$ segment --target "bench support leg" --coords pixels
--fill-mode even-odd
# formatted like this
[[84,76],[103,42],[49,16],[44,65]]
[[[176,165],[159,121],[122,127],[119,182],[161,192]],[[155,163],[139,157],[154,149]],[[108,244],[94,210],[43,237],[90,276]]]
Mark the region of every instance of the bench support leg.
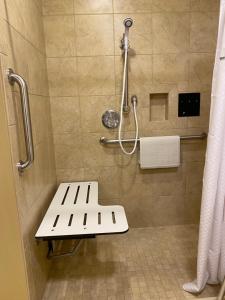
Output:
[[81,244],[81,241],[83,240],[78,240],[78,242],[74,242],[73,248],[71,250],[64,252],[60,252],[62,253],[58,252],[54,253],[54,247],[53,240],[48,240],[48,252],[47,257],[48,259],[60,257],[65,256],[69,256],[75,254],[75,253],[78,249]]

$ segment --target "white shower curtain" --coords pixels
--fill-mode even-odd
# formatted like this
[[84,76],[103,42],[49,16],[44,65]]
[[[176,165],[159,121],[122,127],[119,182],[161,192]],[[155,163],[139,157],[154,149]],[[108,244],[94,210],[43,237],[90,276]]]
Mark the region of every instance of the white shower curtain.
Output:
[[194,293],[200,292],[204,287],[206,283],[214,284],[223,281],[225,274],[225,186],[225,0],[221,0],[220,7],[219,29],[218,36],[215,63],[213,75],[212,92],[212,98],[208,139],[206,158],[203,181],[203,189],[201,211],[199,235],[197,270],[197,279],[191,283],[187,283],[183,286],[184,290]]

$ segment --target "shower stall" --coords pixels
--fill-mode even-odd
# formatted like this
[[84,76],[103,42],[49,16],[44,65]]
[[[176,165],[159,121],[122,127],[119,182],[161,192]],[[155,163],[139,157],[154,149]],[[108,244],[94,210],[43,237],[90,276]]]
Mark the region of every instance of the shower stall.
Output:
[[[0,290],[0,298],[14,300],[50,300],[95,299],[108,300],[133,299],[176,300],[217,297],[220,285],[207,285],[201,294],[193,295],[184,291],[182,285],[196,278],[196,264],[202,185],[211,98],[211,89],[219,15],[219,0],[175,1],[153,0],[149,1],[95,0],[90,1],[70,0],[63,1],[57,0],[0,0],[0,135],[2,142],[0,157],[1,168],[0,195],[2,210],[0,225],[4,230],[1,254],[3,269],[0,273],[3,284]],[[98,181],[98,202],[106,207],[123,206],[129,226],[129,231],[118,234],[103,235],[54,241],[54,245],[35,239],[35,235],[60,184],[71,185],[83,182],[87,185],[86,204],[90,199],[90,184]],[[141,169],[139,164],[140,137],[181,136],[180,154],[181,162],[179,168]],[[179,109],[185,96],[190,94],[199,95],[199,113],[187,115],[184,109],[182,117]],[[54,247],[56,255],[53,259],[47,256],[49,247]],[[76,215],[70,212],[68,225],[76,221]],[[115,223],[115,215],[110,210],[110,220]],[[103,215],[98,215],[98,225],[103,221]],[[86,212],[85,225],[90,221]],[[54,219],[55,227],[60,220]],[[72,255],[63,255],[75,250]]]

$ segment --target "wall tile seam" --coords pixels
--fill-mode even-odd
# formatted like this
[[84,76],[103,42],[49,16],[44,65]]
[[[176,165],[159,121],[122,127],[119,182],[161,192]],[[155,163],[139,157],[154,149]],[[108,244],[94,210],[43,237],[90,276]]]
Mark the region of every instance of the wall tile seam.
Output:
[[[44,19],[42,15],[42,9],[41,10],[41,16],[40,16],[42,21],[42,25],[44,37],[43,36],[44,44],[44,54],[45,70],[47,82],[46,83],[47,87],[47,91],[49,99],[48,101],[50,106],[50,95],[49,78],[48,71],[47,58],[47,54],[46,49],[47,51],[46,42],[46,37],[45,39],[46,35],[45,32]],[[41,9],[42,7],[43,9],[42,0],[41,1]],[[50,119],[51,117],[51,109],[50,111]],[[52,132],[53,134],[53,129]],[[55,163],[55,158],[54,161]],[[51,123],[52,124],[52,120]],[[51,126],[52,129],[52,125]]]
[[[72,136],[78,132],[63,132],[57,133],[59,132],[54,132],[54,136],[59,136],[70,135]],[[95,131],[96,132],[92,132],[84,131],[86,132],[81,132],[78,134],[83,133],[85,133],[89,135],[98,135],[100,140],[100,137],[104,135],[104,133],[100,133]],[[132,131],[125,131],[123,132],[124,134],[129,133],[133,133],[134,131],[130,130]],[[181,150],[187,146],[185,145],[184,145],[181,141]],[[163,135],[162,134],[154,135],[149,134],[149,136],[163,136]],[[107,146],[102,145],[99,143],[100,148],[101,147],[106,147],[103,149],[107,149]],[[43,140],[38,143],[37,142],[37,146],[42,143],[43,143]],[[57,141],[53,144],[58,145],[62,145],[60,144],[62,143],[58,144]],[[170,136],[172,134],[166,134],[165,136]],[[114,132],[115,134],[115,138],[117,137],[116,134],[118,132]],[[180,129],[178,128],[172,128],[172,130],[176,129]],[[96,139],[96,142],[99,142],[98,139]],[[111,148],[112,151],[112,149],[116,150],[116,148]],[[16,126],[16,123],[15,125],[11,124],[13,125],[11,126]],[[200,128],[196,128],[194,129],[198,129]],[[108,149],[110,149],[109,147],[108,145]],[[47,140],[49,139],[47,138],[46,138]],[[199,160],[202,161],[202,159]],[[62,167],[61,169],[63,169]]]
[[[48,58],[49,57],[45,56],[46,73],[47,82],[48,90],[48,94],[50,106],[51,108],[50,98],[52,97],[51,92],[51,90],[49,84],[50,81],[49,76],[49,72],[50,74],[49,69],[48,62]],[[46,49],[46,44],[45,47]]]
[[[208,130],[208,128],[201,126],[198,127],[186,128],[190,130],[191,129],[192,130],[196,130],[197,128],[197,130],[201,129],[203,131],[207,132]],[[207,143],[207,140],[206,141]]]
[[[121,93],[117,93],[115,94],[95,94],[77,95],[68,95],[50,96],[51,97],[50,98],[54,99],[51,101],[56,101],[56,98],[77,98],[96,97],[113,97],[117,97],[121,96]],[[176,97],[180,93],[182,93],[186,91],[190,91],[190,88],[188,87],[180,92],[179,89],[176,93]],[[30,94],[33,95],[42,97],[50,97],[49,96],[47,96],[35,94]],[[150,95],[152,93],[151,89],[150,91],[146,93],[146,97]],[[141,109],[148,109],[148,106],[140,106]],[[201,93],[207,92],[211,92],[211,89],[207,89],[209,90],[205,90]],[[194,90],[203,90],[200,88],[196,89]],[[159,122],[159,121],[151,121],[154,122]],[[163,122],[167,121],[169,120],[165,120]],[[164,85],[164,83],[160,84],[163,85]],[[98,101],[101,102],[101,100]],[[148,99],[149,101],[149,96]],[[191,90],[193,90],[192,88]],[[157,91],[156,93],[158,93]]]
[[[31,92],[29,91],[31,90],[29,86],[29,83],[28,85],[28,95],[30,96],[34,96],[44,98],[50,98],[50,96],[48,95],[42,94]],[[19,92],[17,91],[12,90],[12,93],[14,93],[18,96],[19,96]],[[46,100],[47,102],[47,99]]]
[[[78,77],[78,67],[77,50],[77,40],[76,23],[76,18],[74,14],[74,33],[75,43],[74,47],[76,58],[75,67],[76,65],[76,74]],[[80,89],[79,78],[77,77],[76,77],[77,93],[78,97],[80,92]],[[79,114],[81,117],[81,110],[80,99],[78,99],[79,107]],[[73,9],[74,7],[74,0],[73,2]],[[83,165],[83,162],[82,163]]]
[[[213,55],[216,53],[213,51],[208,52],[196,51],[181,51],[179,52],[170,52],[152,53],[148,53],[150,54],[144,53],[137,53],[136,57],[137,56],[154,56],[165,55],[163,56],[170,55],[175,55],[186,54],[187,56],[193,54],[197,54],[195,55],[202,54]],[[103,55],[87,55],[83,56],[79,55],[69,56],[46,56],[47,59],[57,59],[82,58],[87,58],[100,57],[98,58],[105,57],[121,57],[121,55],[119,54],[111,55],[113,54],[107,54]]]
[[72,13],[67,13],[69,14],[64,13],[62,14],[42,14],[42,18],[49,17],[60,17],[73,16],[76,14]]
[[[35,141],[33,142],[34,150],[35,153],[35,147],[37,149],[39,146],[40,148],[42,144],[43,146],[47,144],[46,143],[50,142],[49,141],[49,133],[48,131],[47,134],[48,136],[47,136],[44,138],[38,141]],[[44,146],[43,148],[45,148]]]
[[[105,197],[99,197],[98,199],[98,203],[103,206],[109,205],[110,204],[102,204],[106,201],[110,201],[111,203],[110,205],[122,205],[124,204],[121,204],[122,196],[121,194],[119,198],[118,197],[116,198],[110,196],[108,197],[109,196]],[[110,296],[109,300],[111,298]],[[141,299],[140,297],[139,299]]]
[[[99,134],[99,140],[101,136],[108,134],[108,132],[100,133],[96,131],[84,130],[84,126],[81,126],[80,129],[81,129],[81,133],[86,134],[94,134],[92,135],[96,134],[95,135]],[[118,131],[110,131],[111,134],[115,134],[115,138],[117,138],[117,135]],[[134,131],[135,130],[132,130],[128,131],[123,131],[123,133],[133,133]]]
[[[103,57],[114,57],[115,55],[111,54],[106,54],[102,55],[78,55],[70,56],[72,55],[68,56],[47,56],[47,59],[62,59],[77,58],[85,58],[100,57],[100,58]],[[120,56],[118,55],[116,55],[116,56]]]
[[[29,95],[34,96],[45,98],[49,98],[51,97],[47,94],[42,94],[33,92],[29,92]],[[28,89],[31,89],[29,87],[28,85]]]
[[[105,135],[108,133],[106,132],[102,133],[104,132],[90,131],[82,131],[78,133],[81,133],[93,135],[99,135],[99,140],[100,138],[100,137]],[[201,127],[199,127],[191,128],[193,127],[183,128],[177,128],[174,127],[166,130],[178,130],[180,129],[182,132],[182,130],[193,129],[201,129]],[[72,135],[77,132],[76,131],[74,132],[59,132],[61,133],[54,132],[54,135],[59,135],[63,136],[64,134],[68,134]],[[165,135],[161,134],[155,135],[153,135],[149,133],[148,136],[168,136],[173,135],[172,132],[170,135],[169,133]],[[134,130],[127,130],[123,131],[123,134],[127,134],[129,133],[133,134],[134,132]],[[115,134],[115,136],[111,139],[117,138],[117,131],[113,131],[115,132],[111,132],[111,134]],[[107,146],[102,145],[99,143],[100,146],[106,148]],[[145,138],[147,135],[148,134],[144,134]],[[203,132],[199,130],[199,133]],[[143,134],[142,134],[138,136],[143,136]],[[185,135],[181,133],[180,135]],[[182,143],[181,146],[182,147],[183,147]],[[155,130],[150,129],[153,131]],[[139,128],[142,129],[144,128]],[[108,147],[110,150],[109,146]],[[188,135],[187,133],[186,135]]]
[[[57,170],[82,170],[87,172],[89,170],[94,168],[91,167],[77,167],[73,168],[57,168]],[[112,169],[119,168],[120,171],[123,169],[116,165],[110,165],[108,166],[97,166],[96,169],[98,168],[99,169]]]
[[[12,25],[7,21],[9,20],[5,20],[5,21],[8,25],[11,28],[18,34],[19,34],[22,39],[28,43],[38,52],[44,57],[46,57],[46,55],[45,51],[43,52],[24,35],[19,31]],[[11,49],[11,43],[10,36],[7,38],[9,38],[9,43]],[[10,35],[10,33],[8,34]]]
[[[184,51],[180,52],[166,52],[158,53],[142,54],[138,54],[135,56],[151,56],[156,55],[154,56],[162,55],[166,55],[164,56],[171,55],[175,55],[184,54],[188,55],[193,54],[209,54],[214,55],[215,52],[214,51],[208,52],[204,52],[188,51]],[[114,56],[119,57],[122,55],[117,54]],[[107,55],[100,55],[103,56],[107,56]],[[91,56],[86,56],[89,57],[93,57]],[[112,56],[113,55],[109,55],[108,56]]]
[[[37,203],[39,203],[41,202],[37,200],[40,199],[42,199],[42,205],[43,207],[43,203],[45,203],[45,207],[47,202],[47,208],[49,207],[51,200],[52,199],[47,198],[46,200],[46,193],[47,194],[51,191],[54,186],[54,184],[48,184],[45,189],[42,189],[40,193],[33,199],[32,204],[29,206],[28,211],[32,211],[35,206],[37,206]],[[45,209],[43,212],[43,208],[41,208],[41,215],[44,216],[47,210]],[[35,232],[41,222],[41,217],[40,220],[35,226]],[[29,220],[29,213],[25,216],[28,216],[27,220],[26,221],[29,225],[31,221]],[[32,214],[30,214],[32,216],[30,217],[31,219],[33,218]],[[45,201],[43,201],[43,197],[45,199]],[[40,204],[38,207],[39,207],[40,210]],[[54,190],[56,191],[55,187]]]
[[[191,52],[192,54],[191,49],[191,22],[192,24],[191,19],[191,14],[189,18],[188,22],[189,20],[188,27],[189,25],[188,36],[188,44],[189,52],[188,67],[188,87],[190,87],[191,75],[190,77],[191,73]],[[188,128],[188,123],[187,126]],[[186,187],[185,188],[186,190]]]
[[38,13],[40,18],[42,18],[42,1],[40,0],[40,6],[38,5],[36,1],[33,1],[35,6],[36,6]]
[[193,50],[190,48],[188,48],[185,52],[184,50],[173,52],[154,52],[154,51],[150,54],[136,54],[139,55],[179,55],[183,54],[187,55],[196,54],[209,54],[214,55],[215,51],[199,51]]
[[[7,88],[5,84],[3,84],[4,101],[5,105],[7,121],[7,125],[16,125],[16,120],[14,117],[12,122],[12,118],[10,116],[10,114],[8,104],[6,101],[7,101],[10,96],[11,100],[13,97],[13,91],[10,92],[10,95],[8,95]],[[2,72],[2,77],[7,83],[7,78],[5,72],[5,64],[2,63],[3,60],[2,61],[2,57],[3,59],[8,56],[9,55],[4,55],[0,54],[0,59],[1,67],[0,72]],[[15,113],[15,106],[13,106],[13,109]]]
[[[124,15],[128,14],[135,15],[160,15],[165,15],[180,14],[184,13],[188,15],[193,13],[197,13],[208,14],[208,13],[213,14],[218,14],[219,11],[214,11],[210,10],[206,11],[200,10],[194,10],[178,11],[180,10],[164,11],[161,10],[157,11],[142,11],[144,12],[131,11],[127,10],[129,11],[115,12],[97,12],[77,13],[71,13],[65,14],[67,13],[59,14],[43,14],[42,16],[43,18],[48,17],[57,17],[76,16],[88,16],[111,15]],[[1,18],[5,19],[2,17],[1,17]]]
[[6,19],[1,15],[0,14],[0,19],[1,21],[5,21],[6,23]]
[[[74,21],[73,19],[74,27],[74,39],[75,43],[74,48],[75,55],[77,58],[77,40],[76,25],[76,17],[74,14]],[[77,60],[76,62],[76,69],[77,67]]]
[[172,11],[157,11],[151,12],[153,11],[147,11],[139,12],[133,11],[115,12],[97,12],[79,13],[71,13],[65,14],[67,13],[59,14],[42,14],[42,17],[54,17],[73,16],[81,16],[100,15],[123,15],[127,14],[136,15],[144,15],[149,14],[147,15],[160,14],[180,14],[185,13],[189,14],[194,13],[218,13],[218,11],[213,11],[209,10],[209,11],[198,10],[188,11],[190,10],[184,11],[178,11],[174,10]]
[[[106,132],[100,132],[102,133],[95,131],[91,131],[85,130],[87,131],[82,131],[79,133],[91,134],[96,135],[98,134],[100,140],[100,137],[105,135],[108,133]],[[167,130],[181,130],[194,129],[191,127],[187,128],[183,128],[174,127],[172,128],[168,128]],[[126,134],[134,134],[134,130],[125,130],[121,133]],[[61,132],[59,133],[54,133],[58,135],[69,134],[73,135],[73,132]],[[111,134],[115,134],[115,135],[112,139],[117,138],[117,131],[113,131],[115,132],[111,132]],[[141,134],[138,136],[147,136],[147,134]],[[140,126],[140,130],[143,129],[145,129],[145,127]],[[155,136],[157,135],[151,135],[149,132],[148,136]],[[104,147],[108,147],[107,146],[101,145],[100,143],[100,146]],[[173,134],[168,134],[164,136],[167,136],[171,135]],[[160,135],[160,134],[156,136],[162,136],[164,135]],[[198,127],[195,127],[195,129],[198,129]],[[149,129],[153,131],[155,129]],[[125,136],[124,138],[126,138]],[[112,138],[108,138],[110,139]]]
[[[69,98],[84,97],[108,97],[112,95],[111,93],[107,94],[77,94],[79,93],[71,95],[65,94],[63,94],[57,95],[58,96],[52,95],[50,93],[50,97],[53,98]],[[114,95],[116,96],[120,96],[120,94],[116,94],[118,95]]]
[[191,48],[189,53],[190,55],[194,54],[199,55],[197,54],[201,54],[205,55],[203,54],[215,56],[215,51],[216,49],[212,51],[206,52],[207,51],[202,52],[204,51],[195,51],[197,50],[193,51],[192,52]]
[[[71,95],[73,96],[68,95],[70,96],[66,95],[67,96],[51,96],[49,97],[55,100],[55,98],[77,98],[80,96],[75,96]],[[112,96],[114,96],[113,94]]]
[[[59,96],[50,96],[50,97],[56,104],[57,100],[55,99],[59,98],[57,99],[64,98],[68,98],[68,101],[72,99],[73,98],[80,98],[93,97],[97,98],[98,97],[104,98],[103,97],[109,98],[110,97],[117,97],[122,95],[120,94],[115,94],[117,95],[113,94],[114,95],[110,94],[104,94],[98,95],[100,94],[92,95],[94,94],[90,94],[86,95],[74,95],[70,96],[66,95],[66,96],[61,95]],[[99,100],[99,102],[100,104],[102,100]],[[58,100],[59,102],[61,101],[59,100]],[[51,100],[50,101],[51,103]]]
[[[93,13],[94,14],[112,14],[112,13],[116,15],[127,14],[129,13],[130,14],[144,15],[149,14],[171,14],[175,13],[177,14],[188,13],[186,14],[195,13],[217,13],[220,11],[218,10],[190,10],[192,9],[184,10],[178,10],[175,9],[171,10],[157,10],[133,11],[128,10],[124,11],[119,11],[121,12],[115,11],[111,13]],[[75,15],[85,15],[85,13],[75,13]],[[88,13],[89,15],[92,14],[92,13]]]
[[0,55],[5,57],[9,57],[9,55],[8,54],[1,51],[0,50]]
[[192,55],[209,55],[214,56],[215,54],[215,52],[214,51],[210,52],[204,52],[188,51],[190,52],[185,51],[184,52],[180,52],[174,53],[171,52],[165,53],[166,52],[162,53],[153,53],[152,55],[146,54],[148,55],[142,54],[137,54],[140,56],[164,56],[171,55],[176,56],[174,55],[178,56],[182,54],[185,54],[186,56],[191,58]]
[[[79,168],[93,169],[91,170],[95,169],[100,168],[112,167],[115,167],[115,163],[101,164],[95,164],[97,163],[92,164],[88,163],[85,161],[83,165]],[[119,154],[114,154],[114,157],[118,157]]]

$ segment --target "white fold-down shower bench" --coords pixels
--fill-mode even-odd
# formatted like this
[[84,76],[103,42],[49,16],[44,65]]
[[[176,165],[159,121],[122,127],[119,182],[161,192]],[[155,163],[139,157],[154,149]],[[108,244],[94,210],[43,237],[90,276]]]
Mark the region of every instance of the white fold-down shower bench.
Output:
[[79,239],[95,237],[96,235],[125,233],[129,229],[125,212],[123,207],[118,205],[106,206],[99,205],[98,200],[98,182],[93,181],[91,182],[83,182],[61,183],[45,215],[35,236],[36,239],[48,241],[49,248],[49,252],[53,252],[53,247],[52,240]]

